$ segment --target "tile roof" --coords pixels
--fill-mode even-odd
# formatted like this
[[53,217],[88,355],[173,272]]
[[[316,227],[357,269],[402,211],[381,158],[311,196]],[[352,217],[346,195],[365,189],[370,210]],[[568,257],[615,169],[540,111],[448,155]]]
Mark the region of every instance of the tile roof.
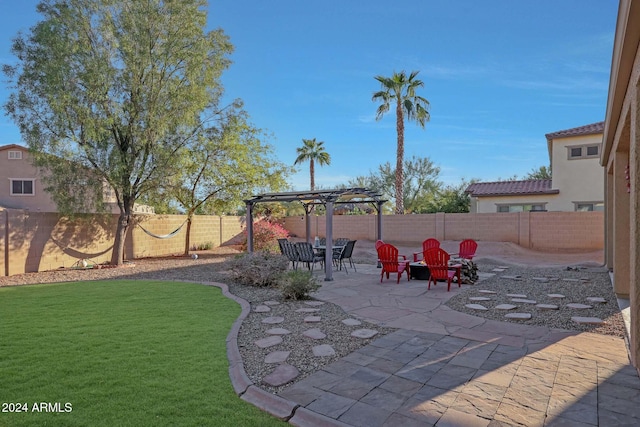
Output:
[[544,135],[548,141],[555,138],[562,137],[568,137],[586,135],[596,134],[604,132],[604,121],[596,123],[559,131],[547,134]]
[[533,180],[508,181],[492,182],[482,182],[470,184],[465,191],[474,197],[499,196],[524,195],[549,194],[558,194],[560,190],[552,189],[552,179],[541,179]]
[[17,144],[7,144],[9,145],[4,145],[0,146],[0,150],[15,149],[27,150],[27,147],[22,146]]

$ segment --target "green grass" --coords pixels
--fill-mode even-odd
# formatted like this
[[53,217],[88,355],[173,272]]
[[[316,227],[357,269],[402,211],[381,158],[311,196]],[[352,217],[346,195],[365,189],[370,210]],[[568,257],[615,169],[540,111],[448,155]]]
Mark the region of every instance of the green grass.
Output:
[[[223,297],[219,289],[195,284],[152,281],[111,281],[107,282],[84,282],[0,288],[0,403],[27,403],[29,413],[0,413],[0,426],[268,426],[285,424],[236,397],[229,379],[225,340],[232,324],[240,312],[240,307],[233,301]],[[41,402],[71,404],[72,412],[32,412],[33,404]]]

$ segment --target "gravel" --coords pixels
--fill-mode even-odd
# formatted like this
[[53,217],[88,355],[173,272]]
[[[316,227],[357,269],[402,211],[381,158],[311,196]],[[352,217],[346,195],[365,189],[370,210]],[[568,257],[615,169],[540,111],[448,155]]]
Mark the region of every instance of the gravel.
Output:
[[[457,311],[488,319],[586,332],[625,337],[625,328],[623,319],[606,269],[597,267],[547,268],[519,267],[511,265],[502,265],[490,262],[478,263],[478,271],[492,276],[482,280],[465,292],[460,293],[449,300],[445,305]],[[586,317],[596,317],[604,321],[603,325],[579,324],[570,319],[575,316]],[[507,319],[505,314],[516,313],[529,313],[533,316],[528,320]],[[507,294],[522,294],[526,300],[534,300],[535,304],[529,303],[513,302],[514,297]],[[494,309],[498,304],[512,304],[518,307],[511,310]],[[575,309],[567,306],[574,303],[588,305],[592,307],[588,309]],[[477,310],[466,307],[467,304],[480,304],[489,310]],[[558,310],[539,308],[537,304],[557,305]],[[590,302],[587,297],[598,297],[604,299],[604,303]],[[472,301],[470,297],[489,297],[490,301]],[[561,294],[566,298],[551,298],[548,294]],[[480,293],[480,289],[496,292],[495,294]],[[508,267],[503,271],[492,271],[499,267]]]
[[[300,374],[294,381],[299,381],[324,366],[366,345],[370,342],[394,330],[365,323],[351,327],[341,321],[350,318],[339,306],[329,303],[313,307],[302,301],[284,301],[278,290],[243,286],[231,283],[226,272],[224,261],[239,251],[233,247],[223,247],[212,251],[200,252],[197,260],[185,257],[172,257],[134,260],[130,268],[67,269],[0,277],[0,286],[7,286],[74,281],[125,279],[150,279],[228,283],[230,292],[248,301],[251,305],[252,311],[243,322],[239,332],[238,343],[248,377],[263,389],[276,393],[285,388],[266,385],[261,381],[278,365],[265,363],[265,356],[275,350],[291,352],[285,362],[297,368]],[[624,324],[606,270],[593,268],[574,270],[510,266],[503,272],[491,271],[501,265],[483,261],[478,263],[479,273],[494,275],[479,282],[448,301],[447,305],[458,311],[493,320],[506,321],[505,312],[492,308],[501,303],[512,303],[508,293],[524,294],[538,303],[559,305],[559,310],[541,310],[532,305],[515,304],[520,307],[514,311],[532,313],[532,319],[514,322],[618,336],[625,336]],[[284,328],[292,333],[282,335],[283,343],[271,348],[261,348],[255,344],[256,340],[269,336],[266,331],[272,328]],[[571,316],[599,317],[605,321],[604,326],[581,325],[571,321]],[[312,353],[312,346],[330,344],[336,352],[334,356],[315,357]],[[376,330],[379,334],[369,339],[353,338],[350,333],[363,328]],[[317,328],[327,337],[317,340],[301,335],[304,331]],[[592,305],[593,309],[585,310],[569,309],[566,304],[573,302]],[[284,322],[277,324],[264,324],[262,319],[273,316],[284,317]],[[278,305],[270,305],[270,312],[255,312],[256,307],[272,300]],[[465,306],[471,303],[478,303],[488,307],[486,311],[471,310]],[[587,303],[586,297],[600,297],[606,299],[604,304]],[[312,315],[321,317],[321,323],[306,323],[303,318]],[[490,296],[491,301],[469,301],[473,296]],[[566,295],[562,300],[550,299],[547,295],[553,293]],[[301,308],[317,308],[318,312],[295,312]],[[478,290],[490,290],[497,293],[490,295],[482,294]],[[518,280],[505,278],[504,276],[519,276]]]

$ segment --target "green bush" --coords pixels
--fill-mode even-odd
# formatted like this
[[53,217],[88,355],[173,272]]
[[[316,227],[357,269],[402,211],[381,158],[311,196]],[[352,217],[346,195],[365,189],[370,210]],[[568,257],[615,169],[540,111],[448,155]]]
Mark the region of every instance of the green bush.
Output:
[[211,250],[213,247],[213,243],[211,242],[207,242],[196,245],[191,246],[191,250]]
[[285,299],[301,300],[305,299],[309,299],[309,294],[318,290],[320,287],[315,276],[310,271],[292,270],[283,274],[281,278],[280,288]]
[[279,285],[282,275],[288,268],[289,260],[283,255],[266,252],[255,252],[244,254],[228,261],[228,265],[231,276],[237,283],[260,287],[275,287]]
[[[264,251],[274,253],[280,253],[279,246],[277,240],[281,238],[288,238],[289,234],[288,231],[279,224],[265,220],[254,223],[253,230],[254,251]],[[243,233],[244,239],[242,246],[243,250],[247,250],[247,232],[245,228]]]

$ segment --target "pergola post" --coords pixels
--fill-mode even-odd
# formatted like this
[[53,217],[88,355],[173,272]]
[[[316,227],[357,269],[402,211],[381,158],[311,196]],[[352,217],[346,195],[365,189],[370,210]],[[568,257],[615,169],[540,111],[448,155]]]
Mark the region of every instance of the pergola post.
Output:
[[247,203],[246,206],[247,213],[246,216],[247,238],[247,249],[249,253],[252,253],[254,248],[253,243],[253,220],[252,211],[253,203]]
[[383,240],[382,237],[382,206],[383,202],[377,202],[377,240]]
[[325,207],[326,205],[326,238],[325,261],[325,281],[333,281],[332,273],[333,271],[332,263],[333,251],[332,244],[333,246],[333,226],[332,222],[333,216],[334,205],[333,201],[327,201]]
[[311,221],[310,214],[312,210],[312,205],[307,204],[303,204],[303,205],[305,212],[305,226],[306,242],[308,243],[310,242],[311,228]]

